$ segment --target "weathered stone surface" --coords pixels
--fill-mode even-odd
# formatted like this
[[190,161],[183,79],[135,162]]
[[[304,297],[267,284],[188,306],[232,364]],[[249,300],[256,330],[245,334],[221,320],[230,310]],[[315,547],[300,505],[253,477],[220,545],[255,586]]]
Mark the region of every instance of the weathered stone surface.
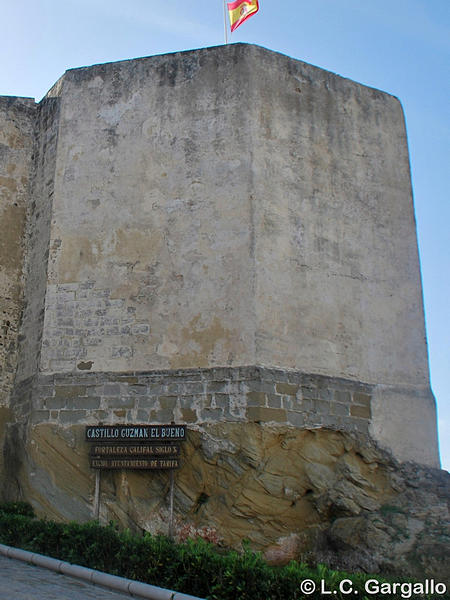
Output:
[[32,155],[34,143],[34,121],[36,106],[33,99],[0,96],[0,406],[8,405],[18,358],[18,336],[23,304],[26,216],[29,211],[29,187],[32,174]]
[[[253,409],[250,418],[287,422],[284,412],[313,404],[323,426],[344,425],[360,417],[357,429],[370,434],[399,459],[438,465],[434,400],[429,387],[420,279],[405,128],[400,103],[391,96],[257,46],[236,44],[227,46],[68,70],[34,111],[35,147],[28,212],[27,276],[17,377],[18,383],[40,373],[92,372],[263,365],[361,382],[377,388],[376,401],[370,409],[361,395],[346,412],[351,393],[341,389],[336,396],[289,378],[253,392],[267,395],[258,416]],[[14,250],[24,245],[19,229],[6,258],[21,263]],[[15,180],[5,176],[2,189],[10,193]],[[292,412],[287,420],[298,425],[303,419]],[[243,96],[254,110],[241,110]],[[425,423],[416,439],[417,423]],[[228,418],[236,415],[231,403]],[[168,396],[181,390],[166,390]]]
[[[134,420],[147,419],[162,423],[172,419],[200,424],[207,421],[245,422],[249,421],[286,423],[301,428],[327,426],[337,429],[367,433],[370,420],[359,415],[351,417],[350,410],[352,406],[370,410],[371,386],[354,381],[261,367],[228,367],[220,369],[190,369],[148,372],[131,375],[124,373],[64,373],[52,375],[41,375],[33,380],[28,389],[34,409],[32,418],[34,423],[49,422],[56,424],[71,422],[69,411],[84,410],[84,418],[77,412],[77,423],[81,418],[87,423],[95,422],[100,410],[109,424],[117,418]],[[308,399],[277,393],[280,384],[288,375],[299,382],[308,381]],[[339,398],[348,404],[320,400],[320,396],[335,397],[342,390],[346,391]],[[12,400],[15,406],[22,402],[24,394],[20,385]],[[352,398],[360,394],[362,389],[368,406],[360,406]]]

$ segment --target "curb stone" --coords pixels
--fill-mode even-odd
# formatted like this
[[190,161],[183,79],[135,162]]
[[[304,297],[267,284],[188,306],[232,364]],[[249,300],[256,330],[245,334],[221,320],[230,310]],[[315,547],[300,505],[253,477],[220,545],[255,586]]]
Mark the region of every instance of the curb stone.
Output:
[[201,598],[179,592],[174,591],[116,576],[56,559],[47,556],[0,544],[0,554],[10,558],[22,561],[37,566],[42,567],[61,574],[73,577],[116,591],[129,594],[131,596],[148,600],[206,600]]

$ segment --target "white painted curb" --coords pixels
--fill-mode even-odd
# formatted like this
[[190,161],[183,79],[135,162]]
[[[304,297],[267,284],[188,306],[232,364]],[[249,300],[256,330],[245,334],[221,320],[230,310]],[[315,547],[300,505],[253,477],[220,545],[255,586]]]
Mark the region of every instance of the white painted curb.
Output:
[[0,544],[0,553],[6,557],[15,559],[48,569],[59,573],[73,577],[117,591],[148,600],[206,600],[200,598],[151,585],[115,576],[88,568],[76,565],[35,553],[34,553]]

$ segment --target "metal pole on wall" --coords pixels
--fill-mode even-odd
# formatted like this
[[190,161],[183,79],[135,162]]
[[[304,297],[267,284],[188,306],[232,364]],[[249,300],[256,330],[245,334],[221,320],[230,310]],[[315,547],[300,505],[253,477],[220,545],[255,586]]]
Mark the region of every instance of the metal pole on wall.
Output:
[[99,521],[100,507],[100,484],[101,470],[97,469],[95,473],[95,481],[94,504],[94,518]]
[[172,538],[174,537],[174,530],[173,515],[174,493],[174,471],[175,470],[171,469],[170,474],[170,483],[169,506],[169,537]]
[[228,38],[227,19],[227,10],[226,1],[228,0],[223,0],[223,4],[224,20],[224,28],[225,44],[228,44]]

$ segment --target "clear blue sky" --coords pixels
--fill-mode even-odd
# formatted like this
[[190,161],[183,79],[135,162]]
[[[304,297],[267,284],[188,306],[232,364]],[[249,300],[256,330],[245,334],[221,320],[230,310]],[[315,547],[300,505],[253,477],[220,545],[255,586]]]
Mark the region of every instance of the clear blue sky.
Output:
[[[449,106],[450,0],[282,0],[260,0],[260,12],[245,23],[234,33],[231,40],[255,43],[289,55],[398,96],[403,104],[407,122],[424,293],[432,385],[438,403],[442,464],[450,470],[450,233],[450,203],[448,193]],[[220,44],[223,40],[223,0],[17,0],[10,2],[2,1],[1,10],[2,32],[0,39],[0,95],[32,96],[39,100],[67,68]]]

